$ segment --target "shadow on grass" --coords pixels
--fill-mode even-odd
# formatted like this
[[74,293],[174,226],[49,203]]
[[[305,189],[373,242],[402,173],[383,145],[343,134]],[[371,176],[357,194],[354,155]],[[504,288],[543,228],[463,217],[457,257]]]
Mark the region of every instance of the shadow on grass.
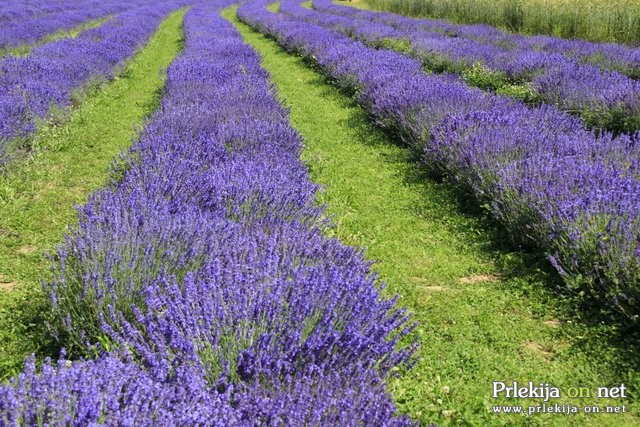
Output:
[[60,345],[51,335],[47,326],[52,318],[52,313],[46,296],[40,288],[33,288],[25,286],[7,291],[0,291],[0,338],[0,383],[21,372],[24,366],[24,360],[21,356],[35,353],[39,362],[48,357],[55,360],[60,356]]

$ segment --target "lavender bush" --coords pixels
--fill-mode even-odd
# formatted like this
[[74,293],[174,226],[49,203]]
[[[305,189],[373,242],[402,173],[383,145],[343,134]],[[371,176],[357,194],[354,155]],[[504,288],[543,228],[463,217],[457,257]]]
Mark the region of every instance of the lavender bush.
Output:
[[351,372],[323,371],[317,369],[300,372],[267,388],[256,383],[235,385],[221,381],[212,386],[205,381],[199,368],[181,365],[170,376],[159,378],[131,361],[112,355],[105,355],[96,360],[71,361],[62,358],[53,366],[48,359],[38,372],[33,357],[27,360],[24,371],[8,384],[0,385],[0,424],[10,427],[26,425],[43,426],[84,426],[88,425],[149,426],[220,426],[303,425],[316,426],[329,425],[352,426],[407,426],[412,424],[405,418],[395,417],[395,407],[384,391],[384,385],[375,373],[356,366]]
[[132,426],[215,426],[240,425],[237,413],[231,406],[228,393],[212,392],[198,371],[185,365],[176,370],[170,378],[158,379],[135,363],[106,354],[97,360],[68,361],[62,358],[54,365],[47,359],[38,372],[33,356],[27,360],[24,371],[5,385],[0,385],[0,424],[9,427],[26,425],[39,426],[64,426],[109,425]]

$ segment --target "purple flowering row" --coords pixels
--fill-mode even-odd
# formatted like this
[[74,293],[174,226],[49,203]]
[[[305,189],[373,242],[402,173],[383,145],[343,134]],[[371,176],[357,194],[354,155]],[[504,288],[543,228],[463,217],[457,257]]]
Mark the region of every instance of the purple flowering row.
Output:
[[515,33],[508,33],[485,24],[464,25],[456,24],[443,20],[406,17],[392,13],[362,10],[335,4],[328,0],[313,0],[314,8],[336,14],[353,18],[361,18],[392,26],[399,29],[405,29],[409,31],[425,31],[446,36],[455,39],[479,42],[476,46],[481,45],[497,47],[502,51],[519,50],[552,54],[559,58],[573,58],[584,63],[591,63],[604,69],[615,70],[634,78],[640,78],[640,48],[616,43],[603,43],[593,42],[581,39],[566,39],[545,35],[528,36]]
[[359,102],[367,109],[377,124],[394,130],[411,146],[419,151],[428,165],[474,191],[478,198],[489,201],[495,217],[504,223],[518,243],[533,244],[543,249],[551,262],[565,278],[568,288],[590,292],[633,318],[639,314],[638,293],[640,285],[640,144],[638,136],[599,134],[586,130],[578,120],[550,106],[532,108],[515,101],[470,88],[452,75],[428,75],[422,72],[420,62],[393,51],[372,49],[338,32],[292,17],[268,12],[265,8],[267,1],[254,1],[241,6],[237,12],[240,19],[276,40],[289,50],[314,60],[327,75],[339,85],[355,91]]
[[384,298],[362,253],[322,234],[327,222],[315,199],[316,189],[299,157],[303,140],[288,122],[286,110],[278,103],[259,58],[213,5],[199,5],[184,16],[185,50],[168,69],[165,94],[156,113],[124,159],[114,182],[94,194],[79,211],[79,223],[57,250],[53,281],[45,286],[58,321],[54,326],[59,340],[74,354],[88,347],[112,351],[95,361],[58,362],[57,368],[46,363],[38,375],[32,361],[12,384],[1,388],[0,420],[8,424],[44,422],[53,424],[162,425],[411,425],[407,418],[398,416],[383,382],[393,368],[409,365],[416,346],[404,343],[413,326],[405,312],[394,307],[396,300]]
[[7,1],[0,4],[0,22],[6,23],[49,15],[62,12],[66,10],[79,10],[82,6],[82,2],[75,0],[58,0],[45,2],[41,2],[32,0],[19,0],[9,2]]
[[24,20],[63,11],[66,9],[72,9],[73,0],[60,0],[53,2],[42,2],[36,3],[24,0],[22,1],[5,2],[0,5],[0,22],[7,23],[14,21]]
[[234,410],[227,395],[209,393],[208,387],[199,374],[185,366],[179,368],[172,379],[163,381],[155,377],[132,361],[106,355],[95,360],[68,361],[61,359],[53,366],[49,359],[38,369],[33,357],[27,360],[24,370],[7,385],[0,385],[0,424],[9,427],[45,425],[50,426],[192,426],[201,425],[224,426],[224,419],[233,420]]
[[0,6],[0,22],[7,23],[21,21],[54,14],[65,11],[80,10],[82,3],[77,0],[57,0],[49,2],[40,2],[29,0],[17,0],[19,1],[3,2]]
[[235,387],[219,383],[212,387],[203,377],[199,367],[180,364],[170,378],[158,378],[132,360],[112,355],[105,355],[95,360],[68,361],[61,359],[54,365],[48,359],[39,369],[32,358],[27,360],[24,371],[8,385],[0,385],[0,424],[8,427],[32,425],[62,426],[193,427],[199,426],[222,427],[274,425],[307,426],[397,426],[410,425],[405,419],[391,418],[394,409],[392,404],[379,398],[385,391],[376,373],[363,371],[354,372],[355,378],[349,378],[344,370],[325,374],[312,372],[283,380],[266,387],[256,383]]
[[[399,16],[397,25],[387,25],[374,12],[362,13],[352,8],[334,5],[330,0],[315,0],[314,4],[322,13],[300,7],[296,1],[284,2],[281,11],[345,33],[373,47],[386,46],[390,41],[401,42],[401,47],[420,60],[431,70],[452,72],[464,76],[467,81],[481,87],[512,93],[533,102],[543,102],[580,116],[590,127],[603,128],[615,131],[630,132],[640,129],[640,82],[626,76],[617,71],[603,70],[596,66],[557,54],[531,49],[508,49],[500,45],[484,44],[474,39],[456,37],[403,24],[405,18]],[[352,13],[342,12],[345,8]]]
[[46,44],[36,49],[27,57],[7,57],[0,64],[0,165],[9,158],[9,146],[13,139],[27,136],[35,131],[37,122],[47,117],[53,107],[66,108],[71,105],[73,91],[81,88],[90,82],[112,77],[114,71],[136,52],[147,40],[156,29],[160,21],[170,12],[185,4],[184,0],[168,0],[157,4],[144,6],[121,13],[99,27],[81,33],[77,38],[60,40]]
[[37,5],[17,2],[12,2],[0,9],[0,50],[27,44],[31,44],[59,30],[67,30],[82,23],[143,5],[145,1],[119,0],[97,1],[58,0]]

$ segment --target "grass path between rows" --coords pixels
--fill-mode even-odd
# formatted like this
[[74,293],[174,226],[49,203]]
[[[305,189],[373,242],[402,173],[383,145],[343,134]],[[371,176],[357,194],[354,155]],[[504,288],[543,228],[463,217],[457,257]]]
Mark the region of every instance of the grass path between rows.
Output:
[[32,352],[43,353],[51,352],[51,341],[43,324],[47,316],[40,281],[49,277],[49,262],[43,254],[51,251],[60,243],[67,228],[77,221],[76,204],[83,204],[91,192],[104,186],[108,180],[111,164],[120,151],[128,147],[146,118],[157,108],[165,78],[164,71],[182,48],[182,20],[186,10],[179,10],[169,15],[161,24],[146,46],[129,62],[124,70],[115,80],[88,96],[83,104],[72,111],[68,122],[61,126],[46,126],[36,134],[33,145],[38,148],[30,158],[12,166],[5,175],[0,175],[0,381],[20,369],[25,356]]
[[28,56],[32,51],[34,49],[47,43],[69,38],[76,38],[81,33],[90,29],[97,28],[106,22],[112,16],[106,16],[81,23],[73,28],[65,30],[61,29],[45,36],[40,40],[31,44],[24,44],[8,48],[0,49],[0,58],[10,55],[17,56]]
[[291,122],[305,138],[304,159],[313,180],[326,186],[318,200],[326,204],[336,226],[327,232],[348,244],[366,247],[367,257],[376,261],[375,268],[387,285],[387,294],[400,294],[399,304],[409,309],[420,324],[417,331],[421,343],[420,360],[412,370],[388,381],[388,388],[402,411],[425,424],[435,422],[441,425],[640,425],[635,393],[629,399],[553,399],[549,403],[584,405],[625,405],[625,414],[577,415],[539,414],[531,417],[491,413],[493,404],[542,405],[543,399],[492,399],[492,381],[547,383],[565,390],[572,386],[590,387],[624,385],[635,391],[639,383],[636,352],[620,339],[615,327],[591,323],[575,314],[552,290],[558,278],[539,260],[539,255],[505,249],[500,243],[500,233],[480,212],[471,210],[448,185],[428,179],[407,150],[368,123],[366,113],[299,58],[288,54],[273,41],[254,31],[237,20],[234,7],[224,11],[224,16],[235,24],[249,44],[263,57],[262,65],[271,75],[281,100],[290,110]]

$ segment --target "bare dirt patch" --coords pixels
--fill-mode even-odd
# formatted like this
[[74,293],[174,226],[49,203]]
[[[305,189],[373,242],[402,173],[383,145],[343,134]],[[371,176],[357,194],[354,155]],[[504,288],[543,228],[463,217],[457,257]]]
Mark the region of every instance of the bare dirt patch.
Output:
[[546,325],[553,328],[558,328],[562,325],[561,324],[560,320],[556,319],[552,319],[542,322]]
[[1,275],[0,276],[0,291],[9,291],[15,288],[18,284],[18,283],[7,278]]
[[0,291],[10,291],[14,289],[19,284],[16,282],[6,282],[4,283],[0,283]]
[[35,246],[31,245],[25,245],[27,246],[23,246],[17,250],[18,253],[22,255],[30,255],[36,252],[39,249]]
[[465,277],[459,279],[460,284],[472,284],[488,282],[493,282],[499,280],[500,276],[492,274],[479,274]]
[[435,285],[437,286],[423,286],[421,289],[428,291],[430,291],[439,292],[448,290],[448,288],[441,286]]
[[544,346],[539,343],[528,341],[523,344],[525,348],[547,359],[552,359],[555,353],[549,348]]
[[7,237],[17,237],[20,236],[16,233],[8,229],[0,228],[0,237],[6,236]]

